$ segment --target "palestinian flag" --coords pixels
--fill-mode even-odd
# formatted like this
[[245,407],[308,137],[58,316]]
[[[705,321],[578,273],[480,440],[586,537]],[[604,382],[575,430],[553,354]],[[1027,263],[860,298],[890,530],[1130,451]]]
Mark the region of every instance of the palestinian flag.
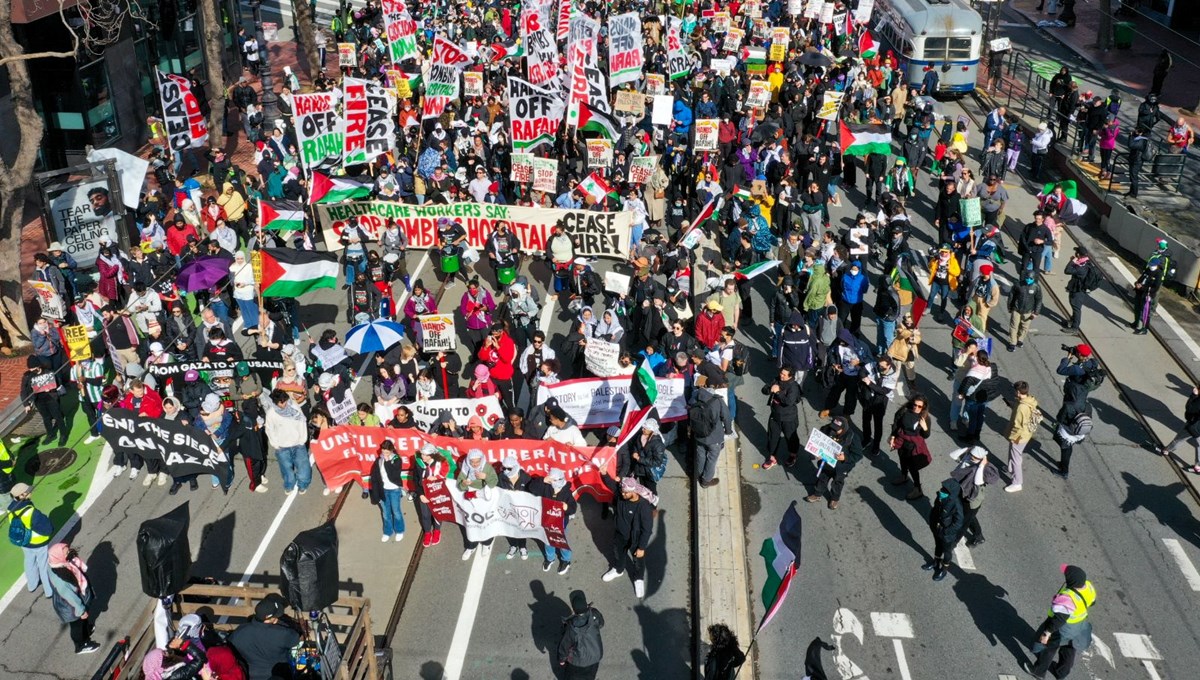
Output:
[[840,142],[843,155],[856,156],[864,156],[874,153],[889,155],[892,151],[891,143],[892,137],[890,130],[886,125],[858,124],[849,125],[839,120]]
[[764,74],[766,71],[767,52],[764,48],[750,47],[746,49],[745,63],[748,74]]
[[333,253],[297,250],[289,248],[270,248],[262,250],[262,273],[261,288],[263,297],[295,297],[318,288],[335,288],[340,268],[337,255]]
[[611,116],[580,101],[578,105],[578,126],[579,130],[598,132],[604,137],[615,142],[620,136],[616,122]]
[[371,182],[361,181],[353,178],[331,177],[320,172],[313,171],[309,200],[310,204],[325,203],[332,203],[369,197],[372,190]]
[[715,214],[718,204],[721,198],[720,195],[714,195],[702,208],[693,220],[691,224],[691,228],[699,228],[709,221]]
[[630,388],[620,417],[621,429],[617,439],[616,448],[619,449],[638,433],[647,419],[658,416],[655,406],[658,392],[657,379],[650,367],[648,359],[643,359],[631,377]]
[[299,230],[304,228],[304,213],[303,204],[297,201],[273,200],[267,200],[259,199],[259,227],[266,230]]
[[786,597],[800,560],[802,532],[801,519],[797,512],[794,500],[785,512],[775,536],[764,541],[759,554],[764,558],[767,576],[761,594],[765,612],[758,628],[760,632],[777,613]]
[[913,283],[901,266],[897,265],[889,272],[888,277],[889,284],[895,288],[898,292],[902,306],[909,305],[915,305],[915,297]]
[[864,59],[869,59],[875,57],[878,53],[880,45],[873,37],[869,30],[864,30],[859,39],[858,47],[859,55]]
[[751,199],[751,195],[750,191],[737,185],[736,184],[733,188],[731,193],[733,198],[744,201],[748,201]]
[[480,56],[488,63],[498,63],[507,59],[517,59],[525,56],[525,48],[523,42],[518,39],[511,43],[503,43],[497,42],[491,43],[479,49]]
[[598,203],[609,197],[614,198],[618,197],[617,193],[604,179],[598,171],[594,171],[578,185],[578,188],[591,197]]
[[[415,91],[422,83],[423,78],[421,70],[418,70],[413,72],[401,71],[403,78],[409,83],[410,89]],[[392,87],[396,87],[394,83]]]
[[739,280],[747,280],[752,279],[761,274],[775,268],[782,263],[778,260],[764,260],[734,272],[735,279]]

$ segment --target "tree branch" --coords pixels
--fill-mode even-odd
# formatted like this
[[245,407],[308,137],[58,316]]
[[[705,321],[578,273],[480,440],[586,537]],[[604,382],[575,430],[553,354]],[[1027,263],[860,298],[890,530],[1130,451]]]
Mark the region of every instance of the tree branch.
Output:
[[0,68],[10,62],[21,61],[43,58],[72,58],[76,56],[75,51],[64,52],[43,52],[23,54],[6,57],[0,60]]

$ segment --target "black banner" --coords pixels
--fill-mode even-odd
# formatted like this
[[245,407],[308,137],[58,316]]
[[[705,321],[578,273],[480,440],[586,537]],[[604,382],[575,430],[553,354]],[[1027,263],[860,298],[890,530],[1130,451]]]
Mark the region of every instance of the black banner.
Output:
[[[232,377],[238,362],[226,361],[200,361],[164,364],[152,364],[147,367],[147,372],[154,377],[161,379],[173,379],[181,376],[189,370],[196,370],[202,373],[207,373],[209,379],[221,377]],[[283,362],[254,360],[245,360],[251,371],[259,376],[264,385],[267,385],[274,376],[282,373],[284,367]]]
[[145,459],[163,461],[169,473],[175,477],[197,474],[211,474],[227,463],[226,455],[214,442],[210,435],[195,428],[176,421],[146,418],[129,409],[112,409],[101,412],[102,436],[114,448],[134,453]]

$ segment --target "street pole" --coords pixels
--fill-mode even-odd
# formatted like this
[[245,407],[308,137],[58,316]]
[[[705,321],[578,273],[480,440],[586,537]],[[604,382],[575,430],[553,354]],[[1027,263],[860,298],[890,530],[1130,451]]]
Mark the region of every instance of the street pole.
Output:
[[269,62],[269,52],[262,24],[261,5],[261,0],[250,0],[250,5],[253,11],[253,18],[255,26],[255,38],[258,44],[260,54],[259,58],[260,68],[261,100],[264,130],[272,129],[276,120],[279,116],[278,103],[278,98],[273,88],[272,66]]

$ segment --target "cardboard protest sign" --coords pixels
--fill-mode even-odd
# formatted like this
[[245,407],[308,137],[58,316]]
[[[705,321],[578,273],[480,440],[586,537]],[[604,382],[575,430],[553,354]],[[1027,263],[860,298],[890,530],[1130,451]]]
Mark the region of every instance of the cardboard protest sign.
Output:
[[628,113],[639,119],[645,115],[645,95],[639,92],[626,90],[621,90],[616,93],[615,111]]
[[558,75],[558,48],[555,38],[554,23],[546,13],[550,6],[527,5],[523,8],[520,18],[520,33],[526,48],[526,62],[528,81],[536,86],[552,82]]
[[455,320],[453,314],[429,314],[419,316],[418,320],[421,325],[421,345],[424,352],[431,353],[456,350]]
[[698,151],[716,151],[719,146],[719,119],[697,119],[695,122],[695,149]]
[[332,93],[310,93],[308,94],[293,94],[293,105],[295,126],[301,161],[308,170],[328,169],[341,164],[344,145],[344,134],[339,116],[335,110]]
[[539,191],[553,193],[557,191],[558,170],[558,160],[550,158],[541,158],[535,157],[533,160],[533,182],[532,187],[535,191]]

